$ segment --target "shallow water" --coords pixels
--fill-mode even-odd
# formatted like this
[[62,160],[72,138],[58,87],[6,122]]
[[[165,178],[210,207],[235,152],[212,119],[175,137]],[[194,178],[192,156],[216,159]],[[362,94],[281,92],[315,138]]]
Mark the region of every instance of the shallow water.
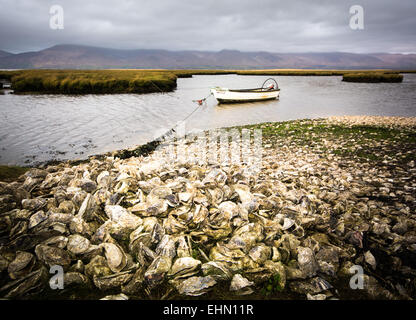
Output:
[[[269,76],[214,75],[216,76],[196,76],[192,78],[178,79],[178,87],[175,92],[140,95],[135,94],[67,96],[61,95],[0,95],[0,164],[30,165],[56,159],[81,159],[91,155],[134,146],[148,142],[183,119],[197,106],[192,100],[203,98],[209,94],[209,88],[215,86],[234,88],[258,87]],[[275,76],[281,90],[280,100],[245,104],[219,105],[213,97],[208,98],[206,105],[186,121],[185,130],[198,129],[206,129],[271,121],[281,121],[306,118],[316,118],[338,115],[416,116],[416,74],[405,74],[403,83],[393,83],[373,84],[341,82],[341,77],[317,77]]]

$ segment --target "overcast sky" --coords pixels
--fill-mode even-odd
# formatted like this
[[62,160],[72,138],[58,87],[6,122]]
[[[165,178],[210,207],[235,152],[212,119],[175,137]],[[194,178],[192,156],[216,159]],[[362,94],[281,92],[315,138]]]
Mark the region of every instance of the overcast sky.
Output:
[[[40,50],[58,44],[78,44],[125,49],[209,50],[234,49],[244,51],[298,52],[321,52],[338,51],[364,53],[373,52],[416,52],[416,0],[284,0],[221,0],[67,0],[0,0],[0,49],[15,53]],[[53,30],[49,28],[50,7],[55,4],[62,6],[64,13],[64,30]],[[352,30],[349,25],[350,17],[349,9],[353,5],[361,5],[364,10],[364,30]]]

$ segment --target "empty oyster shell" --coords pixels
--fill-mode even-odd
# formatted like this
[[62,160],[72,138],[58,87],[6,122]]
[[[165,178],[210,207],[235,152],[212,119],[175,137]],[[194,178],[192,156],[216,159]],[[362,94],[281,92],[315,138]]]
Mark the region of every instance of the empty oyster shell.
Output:
[[210,276],[200,277],[195,276],[193,277],[182,280],[177,280],[174,284],[180,295],[199,296],[204,294],[213,288],[217,283],[214,278]]
[[68,237],[68,239],[67,250],[73,254],[77,255],[78,254],[82,254],[86,252],[87,252],[90,247],[90,242],[88,239],[76,234]]
[[58,247],[54,247],[42,244],[40,244],[36,246],[35,251],[37,258],[45,263],[50,266],[58,265],[61,266],[66,266],[70,264],[71,263],[71,259],[68,253],[64,250]]
[[183,257],[176,259],[171,269],[167,275],[175,278],[179,278],[188,277],[198,272],[202,262],[191,257]]
[[100,245],[104,248],[105,257],[106,257],[109,268],[115,273],[119,272],[124,269],[127,263],[127,259],[125,254],[122,248],[119,246],[112,243],[104,243]]
[[11,279],[17,279],[31,272],[33,267],[34,267],[35,261],[34,257],[31,253],[27,252],[18,251],[15,258],[8,266],[8,272]]
[[159,256],[154,259],[154,260],[145,273],[144,276],[145,279],[149,284],[152,287],[156,285],[162,281],[165,277],[165,276],[170,269],[172,265],[172,260],[170,257],[164,256]]
[[239,295],[248,295],[252,293],[253,293],[253,289],[251,288],[254,284],[255,283],[248,280],[239,274],[235,274],[233,278],[232,279],[229,290]]

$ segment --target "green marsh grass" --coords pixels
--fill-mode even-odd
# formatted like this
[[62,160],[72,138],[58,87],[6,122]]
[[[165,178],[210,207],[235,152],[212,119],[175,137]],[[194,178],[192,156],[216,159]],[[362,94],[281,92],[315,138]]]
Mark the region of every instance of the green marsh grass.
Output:
[[47,93],[70,94],[86,94],[93,93],[97,94],[120,93],[139,93],[162,92],[173,91],[176,87],[176,81],[177,77],[174,73],[156,70],[23,70],[16,72],[10,76],[8,73],[2,74],[11,77],[13,91],[17,93]]
[[402,82],[403,80],[403,75],[398,73],[388,72],[384,73],[380,72],[359,72],[355,73],[347,73],[343,75],[343,77],[342,81],[351,82],[377,83],[384,82],[391,83]]

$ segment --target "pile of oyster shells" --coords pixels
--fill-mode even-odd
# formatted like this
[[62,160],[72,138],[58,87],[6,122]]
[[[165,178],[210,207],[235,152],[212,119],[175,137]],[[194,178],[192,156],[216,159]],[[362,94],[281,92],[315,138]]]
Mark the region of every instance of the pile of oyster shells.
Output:
[[386,116],[333,116],[326,119],[327,123],[332,124],[340,124],[344,126],[365,125],[371,125],[379,127],[402,128],[412,128],[416,127],[416,117],[408,117]]
[[[192,296],[210,297],[216,292],[224,297],[229,296],[320,299],[361,298],[409,299],[416,297],[416,220],[415,211],[416,169],[413,162],[407,168],[392,174],[391,168],[373,167],[369,164],[328,157],[296,144],[278,144],[274,147],[265,144],[261,172],[253,172],[246,164],[203,163],[184,161],[168,161],[163,148],[148,157],[93,159],[75,166],[65,163],[30,170],[17,181],[10,183],[0,182],[0,296],[11,299],[56,297],[85,298],[85,291],[97,298],[111,299],[148,298],[165,299]],[[49,282],[52,276],[50,268],[57,265],[64,269],[64,289],[51,290]],[[349,286],[352,275],[350,267],[360,265],[364,272],[364,289],[352,290]],[[268,296],[270,279],[277,279],[278,291]]]

